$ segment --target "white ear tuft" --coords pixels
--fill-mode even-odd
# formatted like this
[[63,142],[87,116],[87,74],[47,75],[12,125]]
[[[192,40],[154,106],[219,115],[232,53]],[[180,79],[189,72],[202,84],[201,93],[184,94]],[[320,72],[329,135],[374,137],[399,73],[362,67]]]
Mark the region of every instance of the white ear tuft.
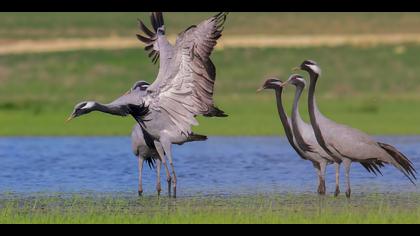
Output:
[[83,107],[81,108],[84,109],[89,109],[93,107],[95,103],[93,102],[87,102],[87,104]]
[[312,68],[310,69],[316,73],[316,74],[321,75],[321,70],[319,66],[315,65],[306,65],[310,68]]

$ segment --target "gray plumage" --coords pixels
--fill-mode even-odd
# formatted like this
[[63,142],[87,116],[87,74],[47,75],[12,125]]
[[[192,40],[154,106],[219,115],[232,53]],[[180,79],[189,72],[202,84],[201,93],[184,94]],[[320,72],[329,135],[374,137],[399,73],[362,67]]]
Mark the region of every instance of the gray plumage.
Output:
[[[297,88],[293,108],[292,119],[289,118],[284,110],[282,102],[282,94],[283,86],[288,83],[283,83],[278,79],[274,77],[266,81],[261,89],[274,89],[276,93],[277,107],[280,119],[284,128],[286,136],[290,144],[298,154],[301,157],[305,160],[311,161],[315,169],[316,169],[319,181],[318,186],[318,194],[324,195],[326,191],[325,182],[325,174],[326,166],[333,163],[333,159],[319,147],[316,143],[315,137],[312,130],[300,117],[297,107],[299,98],[304,87],[304,85],[298,83],[294,80],[296,76],[292,75],[287,81],[296,84]],[[310,146],[310,151],[305,151],[302,147],[303,145]],[[300,137],[301,134],[304,137]],[[304,141],[310,141],[307,143]]]
[[172,171],[172,177],[167,168],[168,183],[173,182],[174,198],[176,194],[176,175],[173,163],[171,145],[205,139],[205,136],[195,135],[192,131],[192,125],[198,125],[196,116],[201,115],[209,117],[227,117],[225,113],[214,105],[213,94],[216,75],[215,67],[211,61],[210,56],[222,32],[227,13],[220,13],[204,21],[196,26],[192,26],[179,35],[174,46],[170,44],[165,35],[164,23],[162,13],[153,13],[151,17],[153,30],[149,30],[141,20],[139,26],[145,36],[138,34],[138,39],[146,44],[145,48],[154,63],[159,59],[159,72],[153,84],[144,91],[136,89],[130,91],[110,104],[104,105],[94,102],[89,102],[75,109],[75,115],[79,116],[78,112],[87,113],[96,110],[114,115],[125,116],[132,115],[140,125],[143,132],[151,137],[164,166],[166,167],[166,158],[168,158]]
[[326,166],[329,164],[336,163],[336,183],[335,196],[339,195],[339,163],[336,162],[334,158],[324,151],[322,147],[318,144],[316,139],[315,134],[311,125],[306,123],[301,117],[299,110],[299,101],[306,84],[305,80],[299,75],[291,75],[288,81],[296,87],[295,98],[294,98],[292,114],[292,122],[293,132],[298,145],[306,155],[310,156],[311,159],[316,161],[319,165],[320,177],[323,183],[322,190],[325,195],[325,178]]
[[308,60],[303,62],[299,68],[308,72],[310,76],[310,83],[308,99],[308,106],[311,123],[315,133],[317,141],[322,148],[330,155],[343,162],[345,167],[347,187],[346,196],[350,197],[351,193],[349,172],[350,174],[350,167],[352,162],[359,162],[368,170],[373,172],[377,171],[386,164],[391,164],[398,169],[414,184],[413,179],[416,179],[416,172],[410,160],[394,147],[390,145],[381,143],[375,141],[368,135],[356,129],[334,122],[322,115],[317,106],[315,98],[315,90],[317,81],[321,73],[321,70],[317,63],[311,60]]
[[147,90],[148,94],[143,99],[139,107],[147,107],[150,111],[147,116],[142,117],[136,112],[132,114],[143,127],[153,138],[158,152],[165,163],[165,153],[171,165],[174,197],[176,197],[176,175],[172,157],[171,145],[182,143],[192,138],[192,125],[198,125],[196,116],[201,115],[208,116],[225,117],[224,112],[215,107],[213,100],[214,83],[216,78],[216,72],[210,56],[221,34],[227,13],[220,13],[204,21],[196,26],[192,26],[177,36],[176,44],[172,46],[166,38],[162,13],[153,13],[151,18],[154,31],[148,30],[141,21],[140,28],[150,38],[146,40],[140,36],[139,39],[146,44],[145,49],[151,51],[150,56],[156,55],[160,58],[159,63],[159,72],[155,81]]
[[140,125],[138,123],[133,127],[131,137],[133,154],[138,158],[138,164],[139,178],[138,193],[140,197],[143,193],[142,178],[143,166],[145,161],[151,169],[156,169],[157,173],[157,177],[156,190],[159,197],[161,190],[160,172],[161,168],[161,160],[157,152],[155,147],[151,147],[147,144],[146,139]]
[[[79,103],[74,110],[71,117],[74,118],[84,115],[91,113],[89,112],[97,111],[110,114],[112,115],[125,116],[131,115],[135,109],[140,108],[132,103],[138,103],[138,100],[147,94],[146,90],[150,85],[145,81],[137,81],[128,92],[114,101],[108,104],[103,104],[92,101]],[[152,168],[156,168],[157,174],[157,181],[156,186],[157,194],[160,195],[161,189],[161,185],[160,174],[162,161],[157,151],[153,138],[142,127],[138,122],[132,129],[131,138],[133,154],[138,158],[139,178],[138,192],[141,196],[143,192],[142,183],[142,173],[144,162],[145,162]],[[199,141],[203,141],[207,139],[207,137],[202,135],[191,134],[185,142],[179,143],[180,145],[186,142]],[[147,115],[149,111],[146,107],[141,107],[140,110],[136,110],[137,115],[142,114],[141,116]],[[170,191],[170,184],[168,184],[168,194]],[[166,171],[168,169],[166,163],[164,163]],[[167,181],[171,180],[167,175]]]
[[[215,68],[210,58],[211,53],[220,37],[226,17],[227,13],[220,13],[196,26],[192,26],[179,35],[174,46],[169,43],[165,35],[164,25],[158,24],[164,22],[161,13],[152,13],[152,24],[155,31],[153,35],[147,40],[139,39],[146,44],[145,50],[151,50],[152,55],[159,55],[160,61],[159,72],[157,78],[148,89],[148,96],[144,99],[145,103],[150,109],[158,112],[165,116],[170,120],[171,124],[170,133],[176,133],[181,132],[182,135],[187,136],[192,132],[191,127],[199,124],[195,118],[197,115],[225,117],[225,113],[214,106],[213,97],[214,84],[216,77]],[[144,24],[140,21],[141,28],[146,35],[150,35],[151,30],[146,30]]]
[[160,159],[155,147],[147,144],[145,137],[140,125],[138,124],[139,123],[135,124],[132,130],[131,136],[132,148],[133,153],[135,156],[140,158],[147,163],[150,168],[153,169],[155,168],[156,160]]

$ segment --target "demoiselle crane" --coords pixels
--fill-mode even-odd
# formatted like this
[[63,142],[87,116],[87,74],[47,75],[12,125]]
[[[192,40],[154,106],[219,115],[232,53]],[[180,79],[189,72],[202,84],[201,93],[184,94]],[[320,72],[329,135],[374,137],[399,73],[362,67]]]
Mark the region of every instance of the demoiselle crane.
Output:
[[168,182],[173,181],[173,196],[176,197],[177,179],[172,154],[172,144],[180,144],[191,141],[203,140],[205,136],[197,135],[192,132],[192,125],[199,125],[195,117],[201,115],[208,117],[227,117],[225,113],[214,105],[213,97],[214,85],[216,77],[216,69],[210,58],[212,52],[222,34],[223,26],[226,19],[227,13],[220,13],[198,24],[190,27],[178,35],[175,45],[171,45],[166,37],[163,17],[161,13],[152,13],[151,20],[153,31],[148,29],[140,20],[140,28],[146,36],[138,34],[138,39],[146,44],[145,50],[149,52],[153,62],[159,61],[159,72],[157,78],[146,90],[146,96],[140,96],[135,91],[131,91],[106,106],[97,102],[92,101],[83,103],[71,114],[72,118],[94,111],[100,111],[114,115],[123,116],[132,115],[140,125],[144,134],[150,137],[165,167],[167,157],[173,174],[168,173]]
[[380,168],[387,164],[391,164],[399,170],[414,184],[414,179],[416,179],[416,172],[411,161],[406,156],[391,145],[375,141],[368,135],[356,129],[334,122],[323,115],[318,108],[315,96],[315,92],[316,86],[321,74],[321,69],[315,61],[311,60],[306,60],[294,70],[300,69],[309,72],[310,82],[308,97],[308,107],[311,123],[318,143],[329,155],[342,162],[345,168],[347,188],[346,195],[349,199],[351,195],[350,176],[350,168],[352,162],[360,162],[368,171],[376,173],[377,172],[381,173]]

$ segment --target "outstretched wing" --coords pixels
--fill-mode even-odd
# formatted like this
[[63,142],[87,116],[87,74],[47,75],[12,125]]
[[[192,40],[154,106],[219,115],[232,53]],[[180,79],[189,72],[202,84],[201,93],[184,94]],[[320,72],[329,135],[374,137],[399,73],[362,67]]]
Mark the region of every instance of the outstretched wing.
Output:
[[136,34],[137,38],[142,42],[146,44],[145,49],[148,52],[148,56],[152,59],[152,62],[155,63],[158,61],[160,54],[158,44],[158,29],[161,30],[164,35],[164,31],[163,27],[164,25],[164,21],[163,16],[161,12],[153,12],[150,17],[152,26],[153,27],[153,31],[146,27],[144,23],[139,19],[138,18],[139,26],[140,30],[142,31],[144,35],[138,34]]
[[156,90],[152,91],[151,96],[153,100],[151,103],[152,108],[158,109],[162,109],[168,113],[171,119],[183,133],[187,135],[191,133],[191,126],[198,124],[195,118],[198,115],[225,117],[225,113],[214,106],[213,97],[213,93],[216,74],[215,67],[210,58],[212,52],[222,34],[223,26],[226,19],[227,13],[219,13],[196,26],[192,26],[179,35],[176,42],[174,59],[170,71],[163,77],[165,78]]

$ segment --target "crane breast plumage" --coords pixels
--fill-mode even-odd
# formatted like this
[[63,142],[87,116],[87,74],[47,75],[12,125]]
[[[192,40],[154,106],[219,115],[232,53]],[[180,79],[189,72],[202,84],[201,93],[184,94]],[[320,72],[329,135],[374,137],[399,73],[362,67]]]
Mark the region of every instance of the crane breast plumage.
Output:
[[210,56],[221,35],[226,17],[227,13],[220,13],[196,26],[192,26],[179,35],[176,41],[170,65],[166,69],[161,66],[158,77],[162,77],[160,81],[154,81],[157,83],[157,89],[151,92],[146,100],[151,109],[163,111],[167,113],[174,124],[186,135],[191,134],[191,127],[199,124],[195,118],[197,115],[214,116],[221,116],[225,114],[214,106],[213,96],[214,86],[216,75],[215,67],[211,61]]

